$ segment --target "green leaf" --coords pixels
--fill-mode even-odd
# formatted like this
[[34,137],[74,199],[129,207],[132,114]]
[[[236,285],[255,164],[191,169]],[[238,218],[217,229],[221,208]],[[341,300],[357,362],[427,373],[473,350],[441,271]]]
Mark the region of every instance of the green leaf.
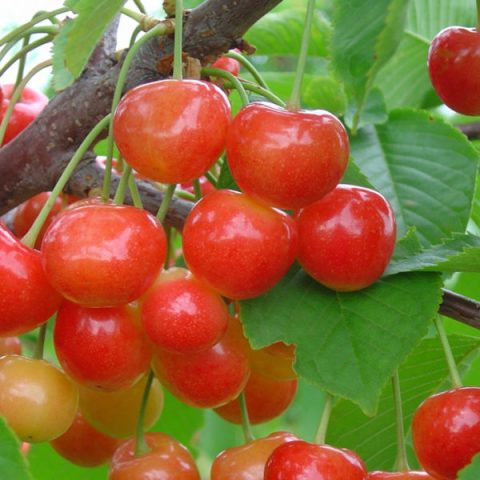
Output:
[[434,245],[412,255],[402,258],[393,259],[387,269],[386,275],[390,275],[402,272],[414,271],[415,270],[445,272],[480,272],[480,238],[469,234],[457,234],[445,240],[442,244]]
[[366,128],[361,130],[351,138],[351,153],[356,162],[375,187],[379,191],[389,200],[395,210],[399,237],[404,236],[412,225],[416,228],[418,237],[424,246],[431,244],[440,243],[454,232],[464,232],[470,215],[478,158],[478,153],[462,133],[453,127],[425,112],[406,110],[396,110],[391,113],[387,123]]
[[458,480],[478,480],[480,477],[480,453],[474,456],[472,462],[468,466],[461,470],[458,474]]
[[358,110],[361,110],[365,99],[373,83],[375,76],[384,64],[388,61],[395,51],[402,37],[408,2],[404,0],[338,0],[334,12],[334,29],[332,41],[332,55],[333,65],[339,76],[352,91],[357,103]]
[[240,189],[233,178],[227,162],[228,161],[224,161],[221,168],[220,175],[219,175],[216,187],[218,189],[229,189],[233,190],[240,191]]
[[[358,123],[355,127],[357,128],[361,128],[368,125],[385,123],[388,119],[388,116],[384,96],[379,88],[372,89],[367,98]],[[354,127],[356,109],[351,103],[345,117],[345,124],[350,128]]]
[[315,109],[321,109],[326,110],[338,116],[345,114],[347,103],[347,99],[342,85],[332,77],[318,76],[312,76],[305,78],[302,90],[302,106],[306,108]]
[[71,0],[67,3],[78,15],[69,23],[68,29],[62,28],[60,39],[56,39],[54,51],[55,83],[57,89],[63,89],[70,85],[74,79],[78,78],[87,64],[89,58],[102,35],[126,0]]
[[73,26],[73,20],[70,19],[64,22],[57,36],[54,38],[52,50],[53,74],[53,84],[55,91],[60,91],[66,88],[73,83],[74,77],[71,72],[67,68],[65,62],[65,50],[69,33]]
[[4,420],[0,417],[0,466],[1,478],[7,480],[32,480],[32,477],[25,459],[24,455],[21,454],[19,441],[12,431],[8,428]]
[[354,401],[369,415],[375,412],[380,391],[398,366],[426,333],[430,322],[437,310],[441,297],[440,283],[437,275],[425,273],[403,274],[381,280],[368,288],[357,292],[339,293],[322,287],[296,265],[278,285],[260,297],[242,302],[241,315],[246,334],[256,349],[280,340],[297,345],[295,369],[306,380],[336,395]]
[[[390,381],[383,390],[380,398],[378,415],[372,418],[365,416],[358,407],[350,402],[341,401],[334,407],[330,421],[327,436],[328,443],[336,446],[354,449],[366,463],[369,469],[377,469],[392,470],[396,453],[396,440],[394,406]],[[405,429],[408,431],[414,411],[424,399],[441,389],[448,388],[449,376],[442,347],[438,338],[430,338],[422,341],[399,369]],[[473,358],[477,357],[480,344],[479,338],[451,335],[449,339],[456,362],[462,367],[468,367]],[[413,456],[411,462],[412,466],[414,462]]]
[[368,188],[373,189],[373,187],[368,179],[365,175],[360,169],[359,167],[352,158],[350,158],[348,163],[347,168],[342,178],[340,183],[345,184],[362,186]]

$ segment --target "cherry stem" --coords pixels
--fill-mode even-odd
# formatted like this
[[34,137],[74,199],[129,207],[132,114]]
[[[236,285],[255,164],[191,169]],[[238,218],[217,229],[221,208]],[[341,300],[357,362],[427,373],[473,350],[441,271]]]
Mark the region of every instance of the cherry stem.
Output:
[[134,45],[137,40],[138,35],[142,32],[142,27],[141,25],[137,25],[133,31],[130,38],[129,44],[129,48],[130,48]]
[[202,195],[200,183],[199,179],[195,179],[192,183],[193,183],[194,192],[196,201],[200,200],[202,197]]
[[[27,54],[25,54],[19,59],[17,74],[14,86],[16,89],[22,80],[24,72],[26,61]],[[22,48],[28,47],[28,46],[30,42],[30,35],[26,35],[23,39],[23,46]]]
[[146,9],[141,0],[133,0],[136,6],[141,13],[146,14]]
[[239,397],[241,417],[242,421],[242,427],[245,443],[251,442],[251,441],[255,440],[252,430],[247,407],[246,398],[244,392],[242,392]]
[[434,322],[443,348],[447,363],[452,385],[455,388],[461,387],[463,385],[448,339],[445,330],[443,320],[440,316],[436,316]]
[[54,205],[55,201],[62,191],[76,168],[91,145],[108,125],[110,118],[110,114],[97,123],[80,145],[62,173],[46,202],[29,230],[22,239],[22,243],[32,248],[34,246],[39,233],[47,217]]
[[167,213],[176,188],[176,184],[168,185],[166,191],[165,191],[158,211],[156,216],[159,221],[163,224]]
[[[115,111],[120,101],[128,70],[133,59],[141,45],[158,35],[163,35],[171,33],[173,28],[172,22],[164,22],[159,24],[140,38],[130,49],[127,54],[120,70],[112,101],[111,114],[112,121]],[[110,121],[107,142],[107,156],[105,164],[104,180],[102,190],[102,198],[105,202],[109,197],[112,168],[113,149],[114,145],[113,132],[113,122]]]
[[287,109],[292,110],[297,110],[300,108],[301,90],[305,69],[308,54],[308,50],[310,39],[315,7],[315,0],[309,0],[308,2],[302,39],[294,83],[290,98],[287,104]]
[[267,84],[259,72],[249,60],[242,55],[232,50],[223,56],[237,60],[240,64],[244,66],[252,75],[257,83],[262,87],[268,90],[270,89]]
[[217,183],[218,181],[214,174],[209,171],[206,171],[204,175],[211,184],[215,187],[217,186]]
[[154,377],[154,372],[150,369],[145,386],[142,398],[137,422],[136,431],[136,438],[134,455],[139,456],[143,454],[148,453],[150,449],[145,439],[145,434],[144,429],[146,409],[149,396]]
[[32,77],[36,74],[43,69],[48,67],[52,65],[52,62],[49,60],[41,63],[36,66],[30,71],[14,90],[10,99],[7,109],[0,125],[0,145],[2,144],[9,121],[14,109],[16,103],[20,100],[23,90]]
[[249,105],[249,100],[247,95],[245,89],[240,81],[232,74],[222,69],[214,68],[201,68],[201,74],[207,76],[218,77],[226,79],[230,82],[240,95],[241,101],[243,106]]
[[398,370],[396,370],[392,378],[392,385],[395,414],[396,428],[397,452],[395,463],[395,469],[400,472],[409,470],[405,441],[404,421],[402,405],[401,392]]
[[196,201],[195,195],[187,191],[183,190],[179,190],[177,189],[175,193],[175,195],[179,198],[194,202]]
[[325,444],[326,439],[326,435],[331,414],[333,406],[333,395],[327,392],[325,397],[324,406],[319,424],[315,438],[315,442],[318,444]]
[[44,347],[48,322],[46,322],[40,326],[38,335],[37,340],[35,345],[35,349],[32,356],[33,359],[43,359]]
[[175,11],[175,24],[174,47],[174,54],[173,77],[174,79],[181,80],[183,76],[183,60],[182,56],[183,30],[183,0],[176,0]]
[[49,19],[58,15],[71,11],[70,8],[63,7],[56,10],[48,12],[43,12],[34,16],[32,20],[20,26],[6,35],[0,39],[0,45],[2,45],[18,38],[25,32],[36,25],[44,20]]
[[143,204],[137,185],[135,181],[134,175],[130,175],[128,180],[128,184],[133,203],[133,205],[137,208],[143,209]]
[[[282,107],[286,107],[286,103],[277,96],[272,92],[257,85],[246,81],[242,81],[242,85],[244,89],[252,92],[262,96],[269,100],[273,103]],[[231,84],[225,84],[225,88],[231,88]]]
[[125,196],[126,190],[132,170],[132,168],[130,165],[126,165],[123,172],[122,171],[122,176],[118,185],[113,201],[115,204],[119,205],[123,204]]

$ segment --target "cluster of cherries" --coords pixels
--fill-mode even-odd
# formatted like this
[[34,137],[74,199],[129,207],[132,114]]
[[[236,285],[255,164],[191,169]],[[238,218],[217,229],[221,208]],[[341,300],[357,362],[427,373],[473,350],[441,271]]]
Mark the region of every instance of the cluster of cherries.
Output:
[[[111,460],[110,480],[150,478],[198,480],[200,476],[189,451],[174,439],[159,432],[145,435],[150,452],[136,455],[133,437],[150,367],[155,374],[144,413],[144,428],[149,429],[159,417],[164,403],[160,383],[188,405],[213,409],[228,421],[242,423],[239,395],[243,392],[251,423],[261,423],[281,414],[292,403],[298,383],[292,367],[296,347],[280,343],[254,351],[243,336],[239,300],[257,297],[276,285],[296,259],[317,282],[341,292],[366,288],[381,277],[392,255],[396,233],[394,212],[381,194],[362,187],[339,184],[347,165],[349,153],[348,135],[338,118],[327,112],[281,108],[265,102],[247,105],[232,119],[228,99],[219,87],[206,81],[168,79],[141,86],[128,92],[119,104],[113,123],[114,138],[123,157],[141,176],[167,185],[187,183],[200,177],[215,164],[224,150],[233,177],[243,192],[217,189],[197,202],[187,217],[182,234],[182,248],[187,268],[165,268],[168,246],[162,223],[144,210],[94,199],[81,200],[63,209],[69,198],[58,199],[59,214],[51,217],[36,250],[26,246],[0,224],[0,336],[7,337],[21,334],[44,324],[55,312],[54,345],[62,371],[43,360],[8,354],[0,358],[0,413],[24,442],[49,441],[63,456],[80,465],[95,465]],[[440,453],[417,446],[434,442],[431,421],[438,421],[446,406],[436,407],[433,396],[419,409],[414,421],[414,440],[422,464],[428,472],[368,473],[361,459],[352,451],[306,442],[284,431],[222,452],[212,464],[211,479],[253,480],[432,478],[451,480],[479,449],[480,420],[441,430],[447,440]],[[469,399],[467,407],[480,412],[477,389],[458,389],[438,397]],[[446,453],[450,445],[459,445],[455,435],[463,428],[472,440],[462,455]],[[31,211],[32,203],[19,210],[14,224],[20,225]]]

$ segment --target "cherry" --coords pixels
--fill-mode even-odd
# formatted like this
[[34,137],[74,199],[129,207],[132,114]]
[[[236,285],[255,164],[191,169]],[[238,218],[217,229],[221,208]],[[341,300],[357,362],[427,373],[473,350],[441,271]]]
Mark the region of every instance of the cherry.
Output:
[[0,337],[0,356],[16,354],[17,355],[21,355],[22,347],[21,342],[19,338],[15,336],[9,336],[5,337]]
[[108,478],[110,480],[200,480],[200,475],[190,452],[179,442],[164,433],[156,432],[145,434],[145,440],[151,451],[142,455],[134,456],[135,440],[131,439],[120,446],[113,456]]
[[180,354],[163,351],[158,351],[154,357],[153,367],[156,375],[166,387],[177,397],[184,402],[190,405],[203,408],[214,408],[226,403],[238,396],[245,386],[250,373],[248,359],[249,345],[243,334],[242,327],[238,320],[232,319],[225,334],[219,342],[209,349],[193,354]]
[[152,354],[150,345],[140,327],[138,307],[128,305],[106,308],[87,308],[65,301],[61,306],[58,312],[54,332],[54,343],[57,356],[66,373],[79,383],[91,388],[96,388],[109,391],[125,388],[133,384],[148,370]]
[[[220,56],[212,65],[211,67],[221,69],[226,71],[230,73],[235,76],[238,76],[241,68],[239,61],[235,59],[224,56]],[[239,49],[233,49],[232,52],[240,53]]]
[[[298,380],[278,380],[269,378],[252,371],[249,379],[245,387],[244,392],[250,423],[253,424],[263,423],[279,416],[289,407],[294,399],[297,389]],[[215,412],[225,419],[233,423],[242,424],[242,418],[239,398],[228,403],[215,409]]]
[[[16,103],[9,121],[2,144],[3,145],[9,142],[30,124],[38,115],[48,103],[48,98],[44,94],[29,87],[25,87],[22,92],[20,100]],[[0,121],[3,119],[10,102],[14,89],[14,84],[6,84],[1,86],[2,95],[1,99],[0,116]]]
[[32,359],[16,355],[8,355],[0,358],[0,416],[4,417],[8,424],[21,440],[31,443],[49,441],[63,434],[70,426],[74,420],[78,404],[78,389],[65,374],[49,363],[43,360]]
[[428,55],[428,68],[432,84],[437,93],[445,104],[456,112],[468,115],[480,115],[480,81],[476,73],[480,68],[480,35],[476,29],[457,26],[451,26],[439,32],[432,42]]
[[220,453],[213,462],[211,469],[210,480],[263,480],[265,465],[272,452],[279,446],[287,442],[298,440],[298,438],[290,433],[286,432],[275,432],[266,437],[251,441],[244,445],[227,449]]
[[[204,176],[203,176],[199,178],[200,189],[202,197],[203,197],[210,193],[215,191],[216,189],[212,183]],[[186,182],[181,184],[181,188],[186,191],[193,194],[195,193],[194,189],[193,184],[192,182]]]
[[0,276],[2,280],[0,284],[0,336],[7,336],[17,335],[31,330],[47,321],[57,310],[61,301],[61,297],[50,285],[43,271],[39,252],[29,248],[22,244],[4,225],[0,224]]
[[72,424],[66,432],[59,437],[50,442],[51,446],[64,458],[77,465],[85,467],[93,467],[101,465],[110,461],[115,451],[122,442],[118,439],[112,438],[100,432],[94,428],[78,412]]
[[367,287],[381,277],[389,262],[395,245],[396,231],[395,215],[391,206],[381,194],[366,188],[348,185],[339,185],[336,189],[317,202],[301,210],[297,217],[299,236],[299,248],[298,259],[303,268],[321,284],[338,291],[353,291]]
[[250,358],[250,362],[252,370],[262,375],[279,380],[289,380],[297,378],[297,375],[293,369],[293,362],[295,358],[295,345],[287,345],[282,342],[278,342],[263,348],[251,351]]
[[308,111],[302,110],[290,111],[269,103],[252,103],[242,109],[233,120],[227,138],[226,149],[228,162],[233,177],[243,192],[266,204],[285,209],[299,209],[320,199],[338,184],[347,166],[349,154],[349,144],[346,130],[338,119],[327,111],[320,110]]
[[326,445],[318,445],[299,440],[286,443],[276,448],[266,463],[264,475],[264,480],[366,480],[367,474],[363,461],[353,452],[346,449],[339,449]]
[[225,296],[235,299],[243,299],[258,296],[275,285],[289,269],[295,257],[297,248],[297,235],[295,223],[287,214],[262,205],[243,194],[229,190],[217,190],[204,198],[194,206],[186,220],[183,232],[183,246],[185,261],[194,275]]
[[58,215],[46,233],[42,245],[42,263],[47,277],[53,286],[69,300],[85,306],[106,307],[128,303],[140,297],[151,285],[162,267],[166,257],[166,237],[160,222],[146,211],[129,206],[102,203],[92,200],[71,207]]
[[187,182],[199,177],[207,171],[220,156],[224,148],[227,129],[230,122],[230,107],[226,95],[217,87],[211,83],[194,80],[184,80],[168,79],[142,85],[131,90],[123,97],[115,113],[113,123],[113,134],[118,147],[122,155],[133,168],[146,177],[163,183],[172,184]]
[[[113,392],[106,392],[81,386],[79,388],[80,399],[79,404],[81,414],[93,427],[107,435],[117,438],[128,438],[135,434],[140,407],[146,383],[146,376],[138,382],[126,389]],[[146,407],[144,429],[150,428],[159,418],[163,408],[163,392],[160,383],[154,378]]]
[[480,387],[463,387],[439,393],[428,398],[417,408],[412,421],[412,435],[415,452],[422,467],[430,474],[436,478],[443,480],[454,480],[460,470],[470,463],[474,455],[480,452]]
[[227,307],[220,296],[194,278],[188,270],[181,268],[173,268],[160,274],[154,285],[144,296],[141,303],[141,314],[145,331],[156,346],[166,350],[181,353],[194,353],[211,347],[220,340],[227,328],[229,317]]
[[435,480],[434,478],[425,472],[416,471],[394,472],[390,472],[376,471],[374,472],[370,472],[368,476],[368,480],[411,480],[420,479],[429,480]]

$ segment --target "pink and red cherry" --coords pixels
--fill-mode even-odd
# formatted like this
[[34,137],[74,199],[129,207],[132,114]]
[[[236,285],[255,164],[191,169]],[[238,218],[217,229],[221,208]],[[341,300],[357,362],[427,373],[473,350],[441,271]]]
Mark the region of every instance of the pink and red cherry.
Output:
[[349,143],[346,131],[340,121],[331,113],[321,110],[288,110],[269,103],[251,103],[240,111],[233,120],[227,137],[226,150],[228,163],[233,177],[242,191],[259,201],[275,207],[295,210],[306,206],[322,198],[338,184],[347,166],[349,154]]
[[379,193],[366,188],[348,185],[339,185],[322,199],[302,209],[296,217],[299,235],[298,260],[305,271],[320,283],[337,291],[352,291],[364,288],[372,284],[382,276],[393,254],[396,236],[396,224],[394,211],[386,199]]
[[480,79],[476,73],[480,68],[480,35],[476,29],[457,26],[451,26],[438,33],[432,42],[428,54],[428,68],[432,84],[435,90],[444,103],[456,112],[468,115],[480,115]]
[[184,80],[168,79],[142,85],[129,91],[122,99],[115,113],[113,124],[113,134],[118,147],[122,155],[131,166],[141,174],[149,179],[168,184],[189,182],[203,175],[217,160],[224,149],[227,130],[231,120],[230,107],[227,97],[220,89],[211,83],[194,80]]

